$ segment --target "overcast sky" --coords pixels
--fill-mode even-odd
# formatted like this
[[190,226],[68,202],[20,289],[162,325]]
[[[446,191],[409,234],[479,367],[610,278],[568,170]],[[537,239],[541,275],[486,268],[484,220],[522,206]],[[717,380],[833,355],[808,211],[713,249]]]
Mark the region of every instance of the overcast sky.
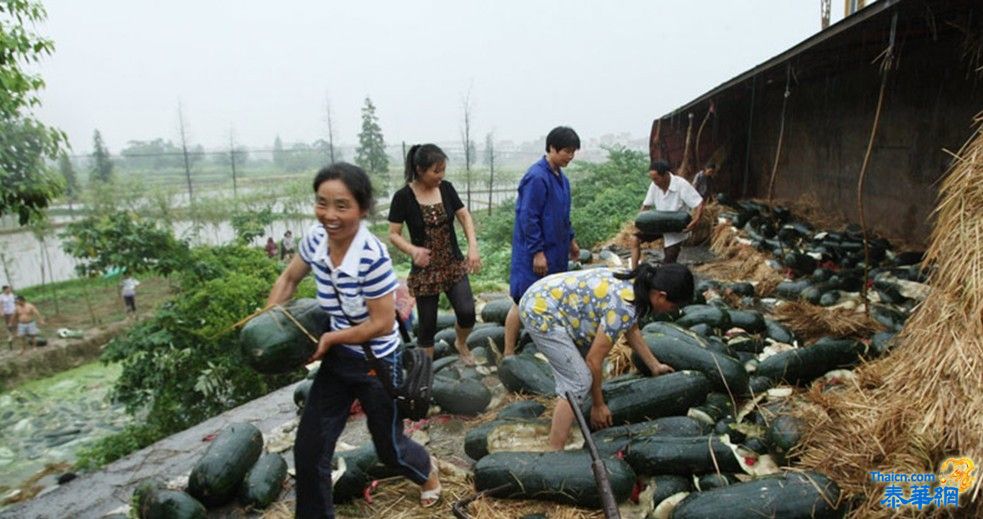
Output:
[[[337,142],[355,143],[364,97],[372,97],[387,143],[453,140],[460,138],[463,98],[470,88],[476,140],[493,130],[498,138],[519,142],[540,137],[557,124],[570,124],[586,139],[612,133],[646,136],[652,120],[819,31],[819,0],[649,0],[608,2],[572,0],[412,1],[167,0],[44,0],[49,19],[39,30],[55,41],[56,51],[40,68],[47,83],[39,116],[67,132],[76,154],[90,151],[93,129],[99,129],[114,153],[130,140],[177,139],[177,106],[182,103],[191,141],[212,148],[227,146],[232,127],[238,143],[268,148],[278,133],[285,142],[312,141],[326,134],[324,102],[330,97]],[[833,0],[833,21],[842,18],[842,2]]]

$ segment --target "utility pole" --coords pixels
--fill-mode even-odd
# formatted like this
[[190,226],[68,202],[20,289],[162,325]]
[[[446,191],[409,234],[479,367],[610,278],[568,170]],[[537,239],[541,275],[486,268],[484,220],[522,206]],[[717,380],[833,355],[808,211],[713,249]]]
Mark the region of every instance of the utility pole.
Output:
[[830,25],[831,5],[831,0],[820,0],[821,8],[821,29],[825,30]]

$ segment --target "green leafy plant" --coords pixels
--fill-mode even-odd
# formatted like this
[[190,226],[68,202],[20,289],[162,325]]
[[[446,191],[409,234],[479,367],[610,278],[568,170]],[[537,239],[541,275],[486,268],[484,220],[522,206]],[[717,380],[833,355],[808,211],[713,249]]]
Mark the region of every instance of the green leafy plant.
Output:
[[102,356],[103,361],[121,363],[122,372],[114,387],[113,396],[131,412],[146,417],[141,421],[154,429],[155,434],[135,434],[135,440],[154,438],[157,432],[168,434],[179,431],[226,410],[259,397],[300,378],[302,373],[272,376],[262,375],[249,368],[238,343],[238,332],[231,326],[264,304],[269,288],[279,274],[275,263],[269,261],[262,251],[239,245],[194,248],[184,269],[174,275],[181,295],[165,305],[153,316],[110,344]]
[[32,26],[43,23],[47,15],[40,1],[31,0],[8,0],[0,4],[0,82],[3,86],[0,90],[0,186],[0,216],[11,213],[17,214],[19,224],[23,225],[43,217],[43,211],[52,199],[60,195],[64,188],[63,180],[49,166],[60,154],[67,139],[61,131],[43,124],[30,113],[41,104],[37,93],[45,86],[40,74],[32,72],[43,57],[53,52],[53,42],[31,31]]
[[268,206],[258,211],[245,211],[234,214],[231,220],[231,224],[236,234],[236,238],[240,244],[249,244],[257,237],[261,236],[265,233],[266,227],[270,225],[274,219],[271,206]]
[[581,163],[571,172],[572,182],[572,200],[571,221],[576,233],[578,244],[583,248],[590,248],[616,234],[624,222],[631,220],[637,213],[650,182],[646,173],[648,169],[648,159],[643,152],[616,146],[608,148],[608,160],[602,163]]
[[167,275],[181,267],[188,257],[187,243],[176,240],[170,230],[159,228],[154,221],[142,220],[134,214],[123,212],[116,212],[106,215],[92,215],[68,225],[65,232],[61,234],[65,251],[79,260],[76,270],[82,276],[98,275],[114,268],[124,268],[130,273],[152,272]]

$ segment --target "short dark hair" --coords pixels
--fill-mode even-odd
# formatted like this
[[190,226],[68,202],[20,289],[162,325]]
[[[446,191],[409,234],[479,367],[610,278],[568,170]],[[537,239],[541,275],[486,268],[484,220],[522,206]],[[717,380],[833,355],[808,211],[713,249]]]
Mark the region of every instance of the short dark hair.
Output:
[[3,285],[2,290],[6,290],[7,289],[11,287],[8,285]]
[[634,302],[637,317],[641,318],[646,316],[652,311],[648,296],[650,290],[658,290],[666,293],[666,298],[671,302],[679,306],[684,306],[692,300],[694,289],[694,277],[687,266],[679,264],[668,264],[660,266],[654,266],[647,263],[643,263],[629,273],[616,273],[615,277],[619,279],[633,279],[633,287],[635,295]]
[[26,298],[25,297],[21,295],[17,295],[15,299],[15,301],[20,302],[26,302]]
[[703,169],[717,169],[717,165],[716,164],[711,162],[711,163],[706,164],[705,168]]
[[550,131],[546,139],[545,151],[548,153],[551,148],[558,151],[569,148],[576,150],[580,149],[581,145],[579,137],[575,131],[571,128],[566,126],[558,126]]
[[338,162],[322,168],[316,175],[313,181],[313,189],[315,193],[323,182],[331,180],[341,180],[355,199],[362,211],[371,211],[374,205],[374,200],[371,182],[367,174],[360,167],[344,162]]
[[670,171],[670,166],[668,162],[661,159],[651,160],[650,167],[650,171],[656,171],[661,174],[664,174]]
[[412,145],[406,156],[404,174],[406,183],[410,183],[417,178],[419,169],[425,171],[435,165],[447,161],[447,155],[437,146],[433,144]]

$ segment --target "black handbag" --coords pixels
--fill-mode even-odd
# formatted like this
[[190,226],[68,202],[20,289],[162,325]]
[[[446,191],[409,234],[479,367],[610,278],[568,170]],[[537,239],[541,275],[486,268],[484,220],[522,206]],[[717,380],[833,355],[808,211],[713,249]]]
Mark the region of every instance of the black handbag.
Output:
[[[370,366],[374,369],[382,384],[396,404],[398,417],[415,421],[426,418],[432,399],[432,389],[434,376],[432,358],[420,348],[404,349],[401,365],[392,367],[401,370],[397,385],[393,381],[393,374],[387,364],[379,361],[368,344],[364,342],[361,346]],[[395,318],[404,342],[410,342],[410,337],[404,322],[396,311]],[[342,308],[342,312],[352,327],[355,323]]]

